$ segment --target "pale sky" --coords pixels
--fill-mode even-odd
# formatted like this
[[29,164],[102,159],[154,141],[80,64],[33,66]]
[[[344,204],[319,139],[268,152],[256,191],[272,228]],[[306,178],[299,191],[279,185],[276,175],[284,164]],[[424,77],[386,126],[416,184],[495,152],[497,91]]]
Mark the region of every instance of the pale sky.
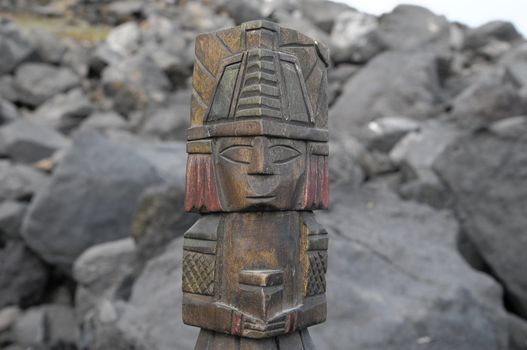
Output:
[[391,11],[397,5],[402,3],[419,5],[426,7],[436,13],[441,15],[445,15],[450,21],[458,21],[473,27],[477,26],[492,20],[506,20],[512,22],[523,35],[527,37],[527,0],[412,0],[401,1],[393,0],[336,0],[347,4],[361,11],[377,15]]

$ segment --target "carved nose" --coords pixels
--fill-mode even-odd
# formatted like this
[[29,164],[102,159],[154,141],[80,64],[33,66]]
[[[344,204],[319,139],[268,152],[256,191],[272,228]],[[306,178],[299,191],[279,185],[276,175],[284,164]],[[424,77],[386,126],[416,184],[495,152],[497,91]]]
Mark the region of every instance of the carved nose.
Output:
[[253,175],[272,175],[274,174],[272,166],[269,155],[269,149],[265,138],[261,137],[257,137],[253,142],[253,152],[251,162],[249,166],[248,174]]

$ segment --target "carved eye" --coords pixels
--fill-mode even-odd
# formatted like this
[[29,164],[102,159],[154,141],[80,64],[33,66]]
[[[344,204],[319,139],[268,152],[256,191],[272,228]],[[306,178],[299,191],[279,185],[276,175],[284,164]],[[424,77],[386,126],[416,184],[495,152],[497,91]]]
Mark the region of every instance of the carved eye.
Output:
[[249,164],[251,160],[252,154],[252,146],[236,145],[232,146],[228,147],[221,151],[220,154],[221,157],[231,162],[243,164]]
[[290,146],[284,145],[275,145],[270,148],[271,156],[271,161],[276,164],[284,164],[289,162],[300,156],[300,152],[294,148]]

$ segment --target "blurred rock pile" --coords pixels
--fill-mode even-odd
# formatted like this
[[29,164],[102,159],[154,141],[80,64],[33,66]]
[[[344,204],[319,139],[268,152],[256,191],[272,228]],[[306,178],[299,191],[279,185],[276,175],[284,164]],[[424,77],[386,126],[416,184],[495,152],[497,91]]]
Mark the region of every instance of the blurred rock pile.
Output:
[[[402,5],[377,18],[342,4],[320,0],[122,1],[66,0],[5,0],[0,8],[0,97],[0,350],[83,350],[157,350],[192,349],[197,330],[181,325],[180,308],[182,234],[196,217],[182,212],[185,160],[185,130],[188,126],[194,37],[200,32],[214,30],[258,18],[267,18],[299,30],[326,43],[331,48],[333,64],[330,73],[332,210],[318,215],[332,236],[328,282],[329,322],[312,330],[318,349],[527,350],[527,60],[527,43],[511,23],[496,21],[472,29],[416,6]],[[50,18],[65,16],[71,21],[81,19],[114,27],[103,42],[85,43],[17,25],[4,14],[29,13]]]

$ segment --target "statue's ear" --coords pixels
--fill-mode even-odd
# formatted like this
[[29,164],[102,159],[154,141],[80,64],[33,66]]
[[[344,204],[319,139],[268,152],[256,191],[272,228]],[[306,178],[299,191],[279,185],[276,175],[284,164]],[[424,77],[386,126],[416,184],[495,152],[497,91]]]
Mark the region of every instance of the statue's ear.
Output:
[[187,160],[186,177],[185,208],[186,211],[200,212],[216,212],[221,211],[221,206],[218,193],[215,172],[213,167],[212,144],[212,140],[192,141],[187,143],[187,150],[188,156]]
[[312,142],[308,146],[309,151],[307,177],[306,185],[304,193],[304,209],[310,210],[321,209],[329,209],[329,168],[328,164],[329,146],[327,143]]

